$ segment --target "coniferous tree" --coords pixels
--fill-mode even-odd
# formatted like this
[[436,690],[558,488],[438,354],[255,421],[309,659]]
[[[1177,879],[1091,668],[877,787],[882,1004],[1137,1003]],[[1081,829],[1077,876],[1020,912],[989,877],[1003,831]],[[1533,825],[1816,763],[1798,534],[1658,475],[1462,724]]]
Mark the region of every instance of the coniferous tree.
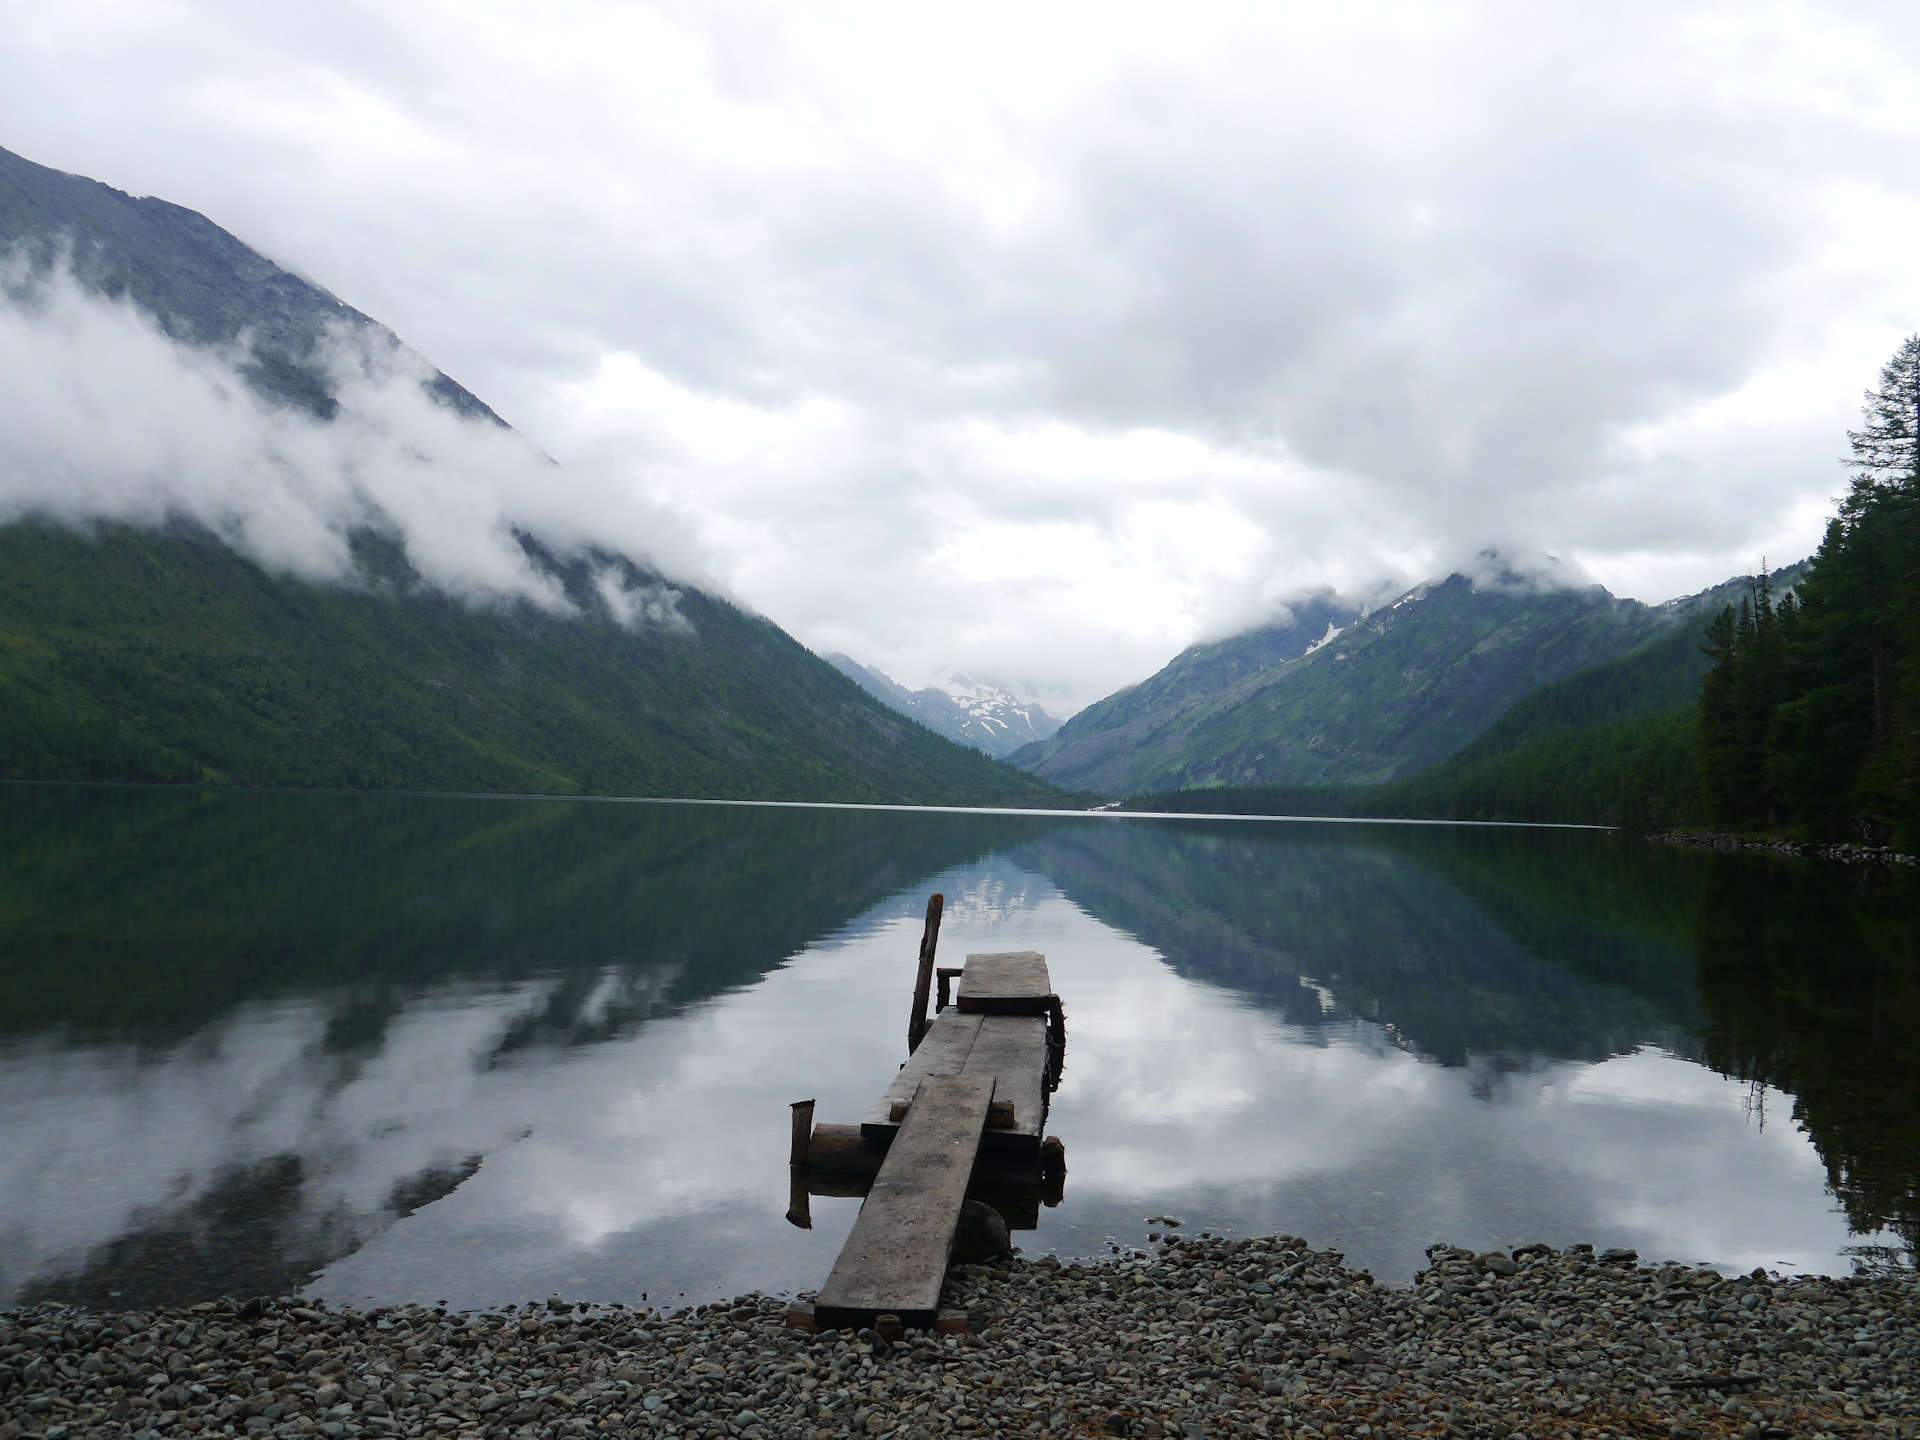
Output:
[[1911,485],[1920,474],[1920,450],[1915,449],[1920,433],[1920,333],[1906,339],[1882,369],[1878,388],[1865,393],[1862,430],[1847,432],[1853,456],[1844,462],[1859,478],[1877,485]]
[[1904,341],[1867,395],[1862,429],[1849,432],[1853,478],[1799,592],[1775,607],[1762,576],[1749,603],[1717,620],[1707,644],[1715,663],[1702,687],[1698,739],[1703,804],[1719,824],[1789,824],[1812,838],[1856,837],[1920,841],[1920,589],[1920,334]]
[[1703,680],[1699,702],[1699,765],[1703,804],[1708,818],[1716,824],[1737,823],[1743,816],[1745,799],[1741,784],[1739,730],[1734,699],[1734,674],[1740,627],[1733,608],[1728,605],[1710,622],[1702,649],[1714,662]]

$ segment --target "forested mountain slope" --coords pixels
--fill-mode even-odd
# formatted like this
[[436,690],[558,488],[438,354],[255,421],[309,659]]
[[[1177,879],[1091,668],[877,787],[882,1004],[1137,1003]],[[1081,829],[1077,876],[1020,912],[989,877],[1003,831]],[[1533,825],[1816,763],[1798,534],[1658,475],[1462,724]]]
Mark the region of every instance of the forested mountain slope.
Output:
[[1013,752],[1012,762],[1037,773],[1072,773],[1082,778],[1071,783],[1115,794],[1126,791],[1136,771],[1167,750],[1182,717],[1198,715],[1238,684],[1298,658],[1360,617],[1360,611],[1328,593],[1294,603],[1286,620],[1219,641],[1191,646],[1153,676],[1088,706],[1044,740]]
[[1542,591],[1511,576],[1483,585],[1456,574],[1425,584],[1328,636],[1326,619],[1316,614],[1317,632],[1289,656],[1263,630],[1184,654],[1157,676],[1074,717],[1046,744],[1017,752],[1014,761],[1057,783],[1118,794],[1210,787],[1377,782],[1411,774],[1468,744],[1518,699],[1540,685],[1623,653],[1677,623],[1681,610],[1618,600],[1599,587]]
[[203,530],[179,524],[164,532],[107,524],[92,537],[29,521],[0,528],[0,777],[188,781],[369,788],[946,803],[1046,804],[1064,799],[1048,785],[896,716],[769,622],[692,588],[673,590],[627,566],[629,584],[654,586],[660,619],[635,628],[617,622],[593,581],[589,559],[562,560],[533,548],[541,565],[561,577],[579,613],[559,616],[522,604],[476,608],[408,583],[402,557],[365,542],[360,584],[309,584],[270,575]]
[[[1704,818],[1695,752],[1696,701],[1710,661],[1703,645],[1716,615],[1754,594],[1756,581],[1743,576],[1664,607],[1670,626],[1626,654],[1531,690],[1460,751],[1413,775],[1380,784],[1208,788],[1137,797],[1126,808],[1174,811],[1578,823],[1648,826],[1694,823]],[[1769,583],[1774,593],[1788,593],[1805,579],[1809,561],[1771,572]]]
[[[82,477],[98,485],[28,484],[34,463],[58,477],[71,457],[33,455],[0,471],[0,774],[3,777],[938,803],[1060,804],[1053,787],[904,721],[766,620],[578,536],[558,545],[512,515],[485,535],[529,581],[557,581],[564,597],[476,588],[458,599],[424,580],[407,548],[412,534],[434,539],[443,516],[410,492],[411,532],[355,486],[355,466],[385,460],[365,437],[385,435],[407,476],[429,473],[406,433],[364,425],[336,488],[358,496],[349,519],[284,505],[274,522],[297,538],[325,533],[352,562],[328,581],[298,580],[264,567],[185,512],[141,529],[124,521],[172,507],[165,485],[179,455],[140,451],[145,432],[126,432],[124,453],[151,464],[145,493],[116,472]],[[550,462],[516,440],[485,404],[405,349],[393,333],[190,210],[46,168],[0,150],[0,294],[24,333],[59,274],[145,314],[206,373],[237,366],[236,413],[265,398],[275,434],[309,461],[347,428],[341,364],[392,361],[416,408],[544,473]],[[231,495],[266,489],[276,456],[255,454],[220,477]],[[473,477],[458,456],[433,478],[456,509]],[[80,396],[100,427],[116,425],[115,393],[105,387]],[[221,434],[193,432],[187,449],[221,454]],[[61,372],[70,385],[95,384],[84,364]],[[226,413],[215,407],[195,421],[216,432]],[[49,504],[72,512],[64,525],[46,517]],[[281,499],[306,493],[279,476]]]

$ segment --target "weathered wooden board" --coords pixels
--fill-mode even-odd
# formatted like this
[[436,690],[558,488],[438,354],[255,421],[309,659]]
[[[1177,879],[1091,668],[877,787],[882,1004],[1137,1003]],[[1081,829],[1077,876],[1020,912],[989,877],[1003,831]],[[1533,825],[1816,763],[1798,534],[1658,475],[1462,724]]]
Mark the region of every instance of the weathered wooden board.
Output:
[[1047,1020],[1041,1016],[988,1015],[981,1017],[981,1026],[962,1073],[992,1075],[996,1081],[995,1101],[1011,1101],[1014,1112],[1012,1127],[988,1130],[982,1146],[1000,1153],[1030,1151],[1037,1155],[1047,1113]]
[[904,1326],[927,1329],[938,1319],[940,1294],[959,1217],[995,1087],[986,1075],[931,1075],[923,1079],[832,1272],[813,1304],[820,1328],[850,1328],[870,1324],[882,1312],[897,1315]]
[[961,1012],[1032,1015],[1045,1014],[1053,1003],[1051,982],[1044,956],[1036,952],[1009,952],[993,954],[969,954],[955,996],[955,1005]]
[[898,1127],[890,1116],[895,1102],[912,1100],[922,1080],[932,1075],[959,1075],[965,1071],[968,1058],[979,1032],[983,1017],[949,1009],[936,1015],[918,1047],[865,1117],[860,1128],[869,1139],[889,1141]]
[[883,1145],[890,1141],[900,1125],[893,1117],[898,1108],[911,1100],[922,1079],[939,1074],[986,1075],[1000,1083],[995,1098],[1012,1102],[1015,1122],[1008,1128],[988,1128],[982,1139],[982,1153],[1001,1161],[1025,1161],[1037,1156],[1047,1114],[1047,1020],[1039,1016],[967,1014],[952,1008],[937,1015],[922,1044],[871,1109],[859,1128],[867,1139]]

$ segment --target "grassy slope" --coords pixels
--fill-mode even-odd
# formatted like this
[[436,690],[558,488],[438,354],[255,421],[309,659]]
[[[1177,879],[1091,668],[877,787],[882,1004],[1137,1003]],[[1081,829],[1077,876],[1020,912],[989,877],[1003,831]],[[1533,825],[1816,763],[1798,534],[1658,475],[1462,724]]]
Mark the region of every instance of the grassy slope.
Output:
[[595,604],[581,574],[568,577],[589,613],[566,619],[523,608],[474,609],[430,593],[312,585],[270,576],[206,534],[105,526],[94,539],[36,523],[0,527],[0,777],[188,781],[379,789],[618,794],[934,803],[1063,804],[1062,792],[894,715],[769,622],[691,589],[679,601],[694,634],[622,629]]

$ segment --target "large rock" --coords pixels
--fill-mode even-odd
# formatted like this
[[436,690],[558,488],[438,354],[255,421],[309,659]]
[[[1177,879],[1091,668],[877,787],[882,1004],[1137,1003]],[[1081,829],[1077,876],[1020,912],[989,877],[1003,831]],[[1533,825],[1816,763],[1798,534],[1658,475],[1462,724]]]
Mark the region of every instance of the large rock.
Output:
[[1012,1248],[1009,1230],[1005,1220],[997,1211],[981,1202],[968,1200],[963,1205],[953,1251],[954,1257],[963,1260],[991,1259],[1009,1252]]

